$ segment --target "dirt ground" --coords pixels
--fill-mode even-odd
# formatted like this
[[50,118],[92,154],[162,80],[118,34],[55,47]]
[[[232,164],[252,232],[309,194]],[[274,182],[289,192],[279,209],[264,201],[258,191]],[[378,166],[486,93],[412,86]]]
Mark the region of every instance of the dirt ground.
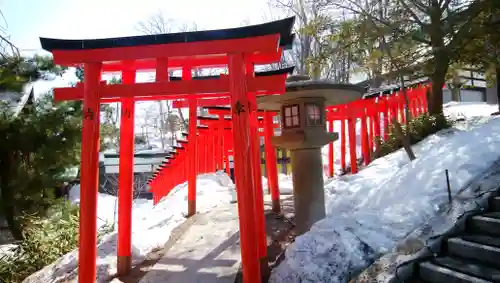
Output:
[[[289,196],[281,199],[281,206],[282,212],[279,216],[271,211],[271,203],[268,201],[265,202],[265,208],[266,230],[268,245],[268,261],[270,269],[271,270],[280,264],[284,257],[284,253],[287,246],[294,241],[295,237],[294,224],[294,216],[293,197]],[[236,278],[235,283],[243,283],[241,269],[241,267]],[[268,282],[269,276],[264,276],[262,282]]]

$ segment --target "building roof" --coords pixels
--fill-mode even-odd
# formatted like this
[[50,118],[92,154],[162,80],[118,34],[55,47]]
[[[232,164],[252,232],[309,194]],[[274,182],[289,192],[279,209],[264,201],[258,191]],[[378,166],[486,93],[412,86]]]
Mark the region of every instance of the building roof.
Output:
[[[139,149],[134,153],[133,166],[133,173],[152,173],[155,167],[161,164],[167,156],[169,156],[172,152],[158,148],[148,149]],[[101,163],[104,168],[106,174],[114,174],[119,173],[119,152],[115,149],[111,149],[101,153],[99,159]]]
[[33,83],[28,83],[23,87],[23,91],[21,93],[10,91],[0,92],[0,100],[7,104],[7,107],[12,111],[12,115],[16,116],[19,115],[24,108],[28,104],[33,103],[34,97],[34,90]]

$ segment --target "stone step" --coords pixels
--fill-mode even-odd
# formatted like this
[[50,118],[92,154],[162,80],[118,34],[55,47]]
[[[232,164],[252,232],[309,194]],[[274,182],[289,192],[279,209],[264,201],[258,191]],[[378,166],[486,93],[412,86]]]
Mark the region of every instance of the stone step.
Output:
[[492,281],[497,282],[500,280],[500,270],[483,264],[481,264],[476,261],[453,257],[439,257],[432,260],[432,264],[433,263],[443,267],[465,274],[483,279]]
[[488,235],[475,234],[471,234],[469,235],[465,235],[461,236],[462,239],[468,241],[476,243],[494,247],[500,248],[500,237],[496,237]]
[[447,244],[447,249],[450,256],[454,256],[466,259],[476,260],[480,263],[484,263],[492,265],[496,267],[500,267],[500,260],[498,260],[500,257],[500,248],[495,247],[474,242],[465,240],[465,239],[459,237],[457,238],[452,238],[448,239]]
[[444,283],[442,282],[451,283],[489,283],[493,282],[459,272],[434,264],[430,262],[424,262],[419,264],[419,277],[426,282],[433,283]]
[[500,212],[500,197],[496,196],[498,197],[493,197],[489,199],[489,210],[491,211]]
[[500,236],[500,212],[490,212],[492,213],[487,213],[480,215],[473,216],[468,219],[467,226],[467,230],[474,233],[483,234],[496,235]]
[[486,212],[481,214],[482,216],[498,219],[500,219],[500,212],[492,211],[490,212]]

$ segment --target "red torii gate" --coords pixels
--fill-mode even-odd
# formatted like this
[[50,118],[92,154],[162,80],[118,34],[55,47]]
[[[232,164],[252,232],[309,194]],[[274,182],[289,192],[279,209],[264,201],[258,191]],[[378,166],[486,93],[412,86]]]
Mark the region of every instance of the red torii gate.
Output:
[[[279,77],[254,77],[253,64],[278,62],[281,56],[280,43],[290,44],[293,37],[291,33],[294,17],[266,24],[220,31],[208,31],[94,40],[65,40],[40,38],[42,48],[52,53],[56,64],[67,66],[84,65],[84,83],[70,88],[59,88],[54,90],[55,100],[83,100],[84,116],[82,133],[79,262],[78,282],[89,283],[95,281],[96,271],[98,164],[100,116],[100,103],[120,101],[122,111],[120,140],[120,166],[118,268],[126,273],[131,265],[131,219],[133,162],[133,118],[135,101],[188,98],[191,102],[190,107],[196,107],[196,98],[229,96],[232,107],[235,170],[240,220],[240,231],[244,280],[251,283],[260,281],[259,250],[254,239],[258,236],[253,221],[253,216],[264,212],[255,210],[253,190],[255,183],[251,148],[238,146],[251,143],[250,119],[255,107],[249,100],[247,93],[284,93],[284,81]],[[229,75],[209,80],[189,80],[192,67],[218,65],[222,61],[228,65]],[[134,74],[138,68],[151,68],[153,64],[156,71],[156,83],[135,83]],[[122,71],[124,84],[108,85],[100,81],[102,70]],[[183,81],[169,81],[168,68],[181,66],[183,70]]]

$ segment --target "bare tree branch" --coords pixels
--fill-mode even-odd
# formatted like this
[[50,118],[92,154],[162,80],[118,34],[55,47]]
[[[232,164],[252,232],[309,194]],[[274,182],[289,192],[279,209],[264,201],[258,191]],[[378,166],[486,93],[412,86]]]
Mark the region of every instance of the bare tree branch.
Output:
[[[372,20],[375,24],[379,23],[391,29],[400,33],[406,33],[406,31],[402,29],[383,19],[379,18],[375,16],[369,11],[368,11],[362,7],[354,0],[345,0],[349,3],[357,8],[356,10],[355,8],[338,3],[334,4],[336,5],[340,8],[342,8],[350,11],[356,14],[361,15]],[[414,34],[411,36],[414,41],[429,45],[432,43],[424,38],[423,38]]]

